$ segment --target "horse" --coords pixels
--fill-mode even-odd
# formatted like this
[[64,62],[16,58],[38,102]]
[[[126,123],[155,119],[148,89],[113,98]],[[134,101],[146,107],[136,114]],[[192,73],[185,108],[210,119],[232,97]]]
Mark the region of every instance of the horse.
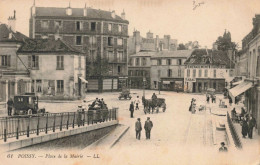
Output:
[[153,113],[156,106],[157,106],[156,101],[156,100],[149,99],[145,99],[144,95],[142,98],[142,102],[144,107],[144,111],[146,115],[147,109],[149,114],[151,109],[152,107],[152,113]]

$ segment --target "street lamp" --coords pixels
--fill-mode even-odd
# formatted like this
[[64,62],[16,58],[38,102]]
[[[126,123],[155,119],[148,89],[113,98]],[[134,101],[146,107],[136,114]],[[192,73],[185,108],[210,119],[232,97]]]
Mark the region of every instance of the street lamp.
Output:
[[160,95],[160,88],[161,84],[161,80],[160,78],[158,82],[158,87],[159,93]]
[[143,77],[143,96],[145,99],[145,89],[146,79],[147,78]]

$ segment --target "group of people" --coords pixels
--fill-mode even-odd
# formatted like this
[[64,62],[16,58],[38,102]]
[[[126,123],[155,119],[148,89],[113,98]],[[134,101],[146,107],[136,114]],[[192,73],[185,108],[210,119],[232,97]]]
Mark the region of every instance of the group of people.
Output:
[[96,98],[92,103],[90,106],[92,108],[98,108],[102,109],[105,108],[106,105],[102,97],[101,99]]
[[[146,139],[150,139],[151,135],[151,130],[153,126],[153,123],[150,119],[150,117],[147,117],[147,121],[146,119],[144,127],[145,131]],[[142,127],[141,120],[142,119],[138,118],[135,124],[136,138],[136,139],[140,140],[141,136]]]
[[206,96],[206,100],[209,105],[210,101],[210,97],[212,102],[212,103],[216,103],[216,95],[211,95],[207,94]]

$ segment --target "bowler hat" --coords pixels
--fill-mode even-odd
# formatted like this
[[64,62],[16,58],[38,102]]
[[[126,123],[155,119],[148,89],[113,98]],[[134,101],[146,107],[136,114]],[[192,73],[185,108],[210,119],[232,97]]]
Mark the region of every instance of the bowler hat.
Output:
[[223,142],[221,142],[221,145],[225,145],[225,143]]

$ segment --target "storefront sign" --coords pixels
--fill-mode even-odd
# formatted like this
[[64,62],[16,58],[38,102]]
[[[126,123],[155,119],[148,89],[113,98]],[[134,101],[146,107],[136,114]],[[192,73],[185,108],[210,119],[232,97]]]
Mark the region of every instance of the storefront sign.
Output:
[[185,81],[188,82],[196,82],[196,78],[185,78]]

